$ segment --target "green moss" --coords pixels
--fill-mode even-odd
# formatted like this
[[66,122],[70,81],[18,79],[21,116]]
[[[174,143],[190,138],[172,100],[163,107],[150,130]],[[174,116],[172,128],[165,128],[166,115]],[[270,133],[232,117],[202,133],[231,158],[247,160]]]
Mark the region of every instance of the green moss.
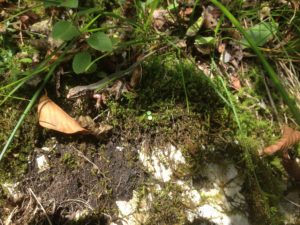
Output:
[[[13,143],[9,149],[0,163],[0,182],[15,179],[22,175],[26,172],[28,165],[28,160],[31,152],[33,151],[36,131],[36,119],[34,113],[28,115],[21,129],[18,131]],[[2,128],[0,132],[0,143],[6,143],[7,139],[15,124],[15,123],[20,115],[20,108],[22,108],[22,104],[20,102],[13,105],[7,106],[0,111],[0,125]]]
[[67,152],[65,152],[62,156],[60,160],[61,160],[61,162],[65,164],[68,168],[73,169],[77,167],[76,159],[74,157],[71,153]]
[[151,190],[152,199],[151,204],[149,211],[149,217],[144,225],[169,224],[184,224],[186,221],[185,216],[185,212],[186,206],[183,204],[181,194],[181,189],[175,185],[171,184],[167,184],[162,190]]

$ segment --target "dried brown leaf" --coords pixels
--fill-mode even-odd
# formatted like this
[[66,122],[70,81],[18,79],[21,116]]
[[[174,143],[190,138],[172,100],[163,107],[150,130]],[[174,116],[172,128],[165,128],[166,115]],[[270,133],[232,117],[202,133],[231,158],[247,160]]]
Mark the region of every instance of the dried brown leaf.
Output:
[[283,129],[283,134],[281,138],[274,144],[267,147],[263,150],[264,153],[269,155],[274,153],[280,150],[284,150],[300,141],[300,132],[293,129],[287,126],[284,126]]
[[136,67],[133,71],[131,76],[130,83],[129,83],[132,88],[134,88],[138,86],[141,80],[142,76],[142,69],[141,65],[140,65]]
[[240,90],[241,88],[241,83],[238,77],[236,76],[230,76],[230,81],[232,88],[234,88],[236,90]]
[[219,10],[216,8],[212,6],[208,6],[208,7],[204,9],[204,27],[211,29],[215,29],[217,25],[221,14]]
[[164,9],[155,9],[152,16],[152,24],[155,30],[162,32],[168,31],[167,30],[171,24],[175,23],[174,22],[171,15],[169,11]]
[[62,109],[50,99],[45,95],[40,98],[40,100],[38,106],[38,112],[39,124],[43,127],[61,132],[63,133],[70,134],[81,132],[87,132],[87,130],[81,127],[77,121],[76,121],[70,116]]

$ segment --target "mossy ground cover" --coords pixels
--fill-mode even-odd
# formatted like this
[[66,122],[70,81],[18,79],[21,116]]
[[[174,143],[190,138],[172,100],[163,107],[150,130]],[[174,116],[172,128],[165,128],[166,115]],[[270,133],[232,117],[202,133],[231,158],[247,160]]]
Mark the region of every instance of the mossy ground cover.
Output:
[[[99,120],[106,120],[115,127],[110,133],[100,140],[90,136],[80,137],[66,137],[50,131],[42,131],[37,124],[37,120],[33,114],[30,123],[26,123],[24,132],[31,135],[16,139],[16,145],[5,160],[1,168],[1,182],[16,181],[21,181],[24,193],[28,187],[34,188],[37,194],[43,196],[43,202],[47,203],[53,198],[60,202],[91,195],[97,198],[91,205],[99,214],[99,219],[103,213],[116,213],[113,201],[119,198],[131,199],[133,189],[142,190],[147,183],[147,175],[138,161],[137,151],[143,140],[147,140],[150,145],[163,146],[167,143],[172,143],[182,148],[190,164],[187,168],[177,171],[176,176],[181,177],[193,177],[196,181],[201,175],[201,164],[208,162],[216,162],[220,160],[229,160],[241,169],[242,174],[246,177],[245,189],[250,205],[251,213],[259,215],[255,220],[273,222],[278,217],[276,205],[281,193],[277,184],[280,178],[267,163],[258,158],[257,150],[272,133],[268,120],[261,119],[257,124],[251,110],[243,110],[244,105],[237,106],[239,118],[242,124],[247,124],[242,133],[237,129],[231,110],[216,93],[203,73],[195,69],[189,61],[177,61],[175,53],[167,56],[154,58],[143,65],[143,76],[141,85],[133,97],[125,95],[120,101],[110,100],[105,109],[98,110],[94,108],[83,110],[94,115],[100,114]],[[185,219],[180,208],[174,203],[175,199],[170,199],[163,191],[157,193],[157,203],[151,211],[154,219],[149,219],[150,224],[156,219],[155,225],[162,221],[166,224],[182,224]],[[35,160],[38,154],[45,154],[41,147],[53,148],[50,152],[46,153],[50,162],[50,170],[38,174]],[[75,101],[66,101],[62,99],[66,103],[65,108],[80,108]],[[187,90],[189,113],[187,106],[182,80],[183,74]],[[92,165],[79,155],[79,150],[99,168]],[[36,222],[44,220],[45,216],[41,214],[35,218],[29,218]],[[80,116],[82,110],[71,112],[75,116]],[[125,148],[121,153],[116,150],[119,145]],[[151,121],[146,117],[149,110],[152,115]],[[4,111],[2,118],[11,119],[11,114],[6,117]],[[51,218],[59,217],[59,212],[55,212]],[[83,96],[82,101],[94,101]],[[3,136],[7,135],[8,128],[3,130]],[[8,200],[3,194],[2,199],[4,203]],[[178,73],[178,67],[182,68],[183,73]],[[91,105],[83,102],[83,108]],[[19,108],[14,108],[17,117]],[[65,221],[62,217],[59,221]]]
[[[49,96],[75,118],[84,115],[90,115],[99,124],[103,122],[114,127],[109,132],[99,137],[88,135],[67,136],[53,131],[45,130],[39,126],[35,106],[27,117],[0,165],[0,184],[18,183],[23,195],[15,199],[4,187],[0,188],[0,216],[7,217],[15,207],[20,207],[13,216],[14,223],[47,224],[47,216],[59,224],[73,223],[75,212],[87,207],[89,215],[82,218],[77,224],[91,223],[106,224],[118,220],[118,212],[115,201],[131,199],[134,190],[138,190],[140,196],[146,196],[149,184],[153,182],[153,178],[147,172],[139,160],[138,151],[146,141],[148,146],[164,147],[170,143],[181,149],[189,165],[177,168],[174,175],[176,178],[191,179],[196,182],[202,179],[201,173],[204,163],[228,161],[234,164],[245,181],[243,185],[243,193],[248,204],[246,209],[252,224],[283,224],[283,217],[279,211],[279,202],[282,198],[288,178],[277,157],[260,157],[259,153],[263,148],[277,139],[280,133],[279,122],[290,116],[275,88],[270,84],[271,98],[267,93],[264,77],[260,74],[261,68],[256,61],[249,58],[245,59],[246,68],[238,75],[243,86],[237,90],[232,87],[228,78],[213,66],[218,59],[216,50],[210,56],[206,54],[202,55],[191,45],[193,38],[187,37],[187,49],[181,50],[177,47],[174,40],[163,37],[162,33],[153,30],[143,8],[143,4],[115,9],[117,2],[106,2],[96,3],[92,1],[81,6],[98,4],[101,9],[111,12],[120,12],[127,17],[136,14],[131,21],[135,28],[124,34],[123,41],[136,37],[139,47],[133,46],[125,53],[130,54],[137,53],[140,46],[147,48],[174,41],[171,45],[142,62],[142,76],[137,88],[125,93],[118,99],[110,97],[102,108],[95,108],[95,100],[86,94],[75,99],[69,99],[65,97],[70,87],[95,82],[103,76],[99,71],[103,71],[108,74],[114,72],[121,63],[124,52],[117,51],[98,62],[98,70],[90,74],[73,75],[70,61],[62,62],[61,66],[66,72],[56,76],[46,86]],[[184,213],[187,207],[177,198],[182,192],[179,185],[161,184],[162,190],[153,190],[153,202],[147,224],[188,224]],[[19,72],[35,67],[35,63],[29,63],[28,58],[32,58],[36,52],[30,45],[17,45],[9,39],[9,33],[1,36],[1,57],[3,62],[0,66],[1,76],[3,86],[17,80]],[[0,141],[4,144],[26,104],[26,100],[9,99],[0,109]],[[188,25],[181,17],[179,26],[171,32],[171,37],[183,36]],[[46,171],[38,172],[37,158],[41,155],[46,155],[49,167]],[[29,190],[33,190],[39,196],[47,215],[41,210],[36,212],[37,203],[33,201]],[[24,98],[30,98],[34,86],[25,85],[16,93]],[[212,73],[208,74],[199,66],[199,60],[207,62]],[[112,24],[102,17],[98,22],[104,27]],[[115,28],[119,33],[126,29],[127,21],[125,26]],[[227,5],[234,9],[241,7],[237,0],[235,5]],[[276,115],[270,99],[278,106]],[[94,17],[88,17],[81,23],[85,24]],[[251,16],[257,16],[254,11],[248,10]],[[58,17],[64,15],[63,11],[58,10]],[[2,89],[0,94],[7,95],[6,90]],[[249,14],[244,14],[238,16],[242,19]],[[126,77],[121,80],[129,82],[130,78]],[[211,35],[212,31],[207,30],[205,34]],[[171,198],[170,192],[178,194]],[[39,10],[35,10],[38,15],[43,15]],[[27,53],[21,57],[18,52]],[[35,78],[38,84],[41,78]],[[187,3],[183,8],[190,8]],[[92,51],[93,57],[98,55]]]

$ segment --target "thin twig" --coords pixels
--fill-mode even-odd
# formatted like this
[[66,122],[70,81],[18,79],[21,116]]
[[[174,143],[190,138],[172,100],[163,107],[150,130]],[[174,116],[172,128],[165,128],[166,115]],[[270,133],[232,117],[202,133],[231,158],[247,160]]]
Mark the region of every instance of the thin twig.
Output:
[[[15,212],[18,208],[18,206],[16,206],[12,211],[8,217],[5,222],[5,225],[7,225],[11,224],[12,221],[11,221],[15,213]],[[1,220],[1,224],[4,224],[2,222]]]
[[49,224],[52,225],[53,225],[50,219],[47,214],[47,213],[42,205],[34,193],[31,188],[28,188],[29,191],[35,199],[38,204],[39,205],[41,209],[44,213]]
[[62,204],[71,202],[82,203],[83,204],[92,211],[95,209],[89,204],[85,201],[80,199],[69,199],[64,201],[63,201],[58,205],[62,205]]
[[300,208],[300,204],[298,204],[292,201],[285,197],[284,198],[284,199],[293,205],[299,208]]
[[81,152],[74,147],[73,147],[77,152],[79,156],[83,158],[88,162],[93,165],[96,169],[100,171],[100,168],[88,158]]
[[262,74],[263,80],[266,90],[271,106],[272,107],[276,117],[277,121],[281,122],[280,119],[279,114],[275,105],[274,101],[270,92],[270,90],[266,82],[266,76],[264,76],[263,72],[261,72]]
[[74,150],[77,150],[75,151],[79,154],[77,155],[81,157],[84,159],[91,164],[92,164],[92,165],[96,170],[97,168],[98,173],[102,175],[105,179],[108,179],[105,175],[95,163],[94,163],[88,158],[80,151],[78,150],[73,146],[72,146]]

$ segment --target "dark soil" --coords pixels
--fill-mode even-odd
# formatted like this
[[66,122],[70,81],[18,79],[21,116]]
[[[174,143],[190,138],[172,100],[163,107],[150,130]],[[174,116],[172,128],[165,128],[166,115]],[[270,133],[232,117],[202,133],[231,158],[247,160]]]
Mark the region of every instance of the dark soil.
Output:
[[[145,179],[145,174],[141,168],[138,160],[132,160],[136,152],[134,147],[129,148],[125,148],[120,151],[117,147],[119,143],[112,142],[112,138],[105,143],[90,141],[88,136],[84,142],[76,142],[60,143],[55,141],[55,146],[52,152],[45,152],[40,148],[36,148],[34,152],[29,170],[25,177],[21,182],[22,192],[26,193],[30,187],[35,194],[40,197],[40,201],[47,212],[49,212],[48,216],[53,218],[56,224],[63,224],[67,223],[68,219],[73,219],[74,213],[84,209],[92,209],[99,213],[107,211],[115,207],[114,200],[129,200],[132,196],[132,191],[138,187]],[[50,169],[43,172],[39,173],[34,159],[41,154],[46,155],[49,161]],[[28,209],[18,213],[18,224],[26,224],[26,217],[23,215],[28,213]],[[39,224],[46,219],[41,211],[41,216],[30,221],[34,224]],[[22,200],[22,205],[28,205],[32,200],[30,196]]]

